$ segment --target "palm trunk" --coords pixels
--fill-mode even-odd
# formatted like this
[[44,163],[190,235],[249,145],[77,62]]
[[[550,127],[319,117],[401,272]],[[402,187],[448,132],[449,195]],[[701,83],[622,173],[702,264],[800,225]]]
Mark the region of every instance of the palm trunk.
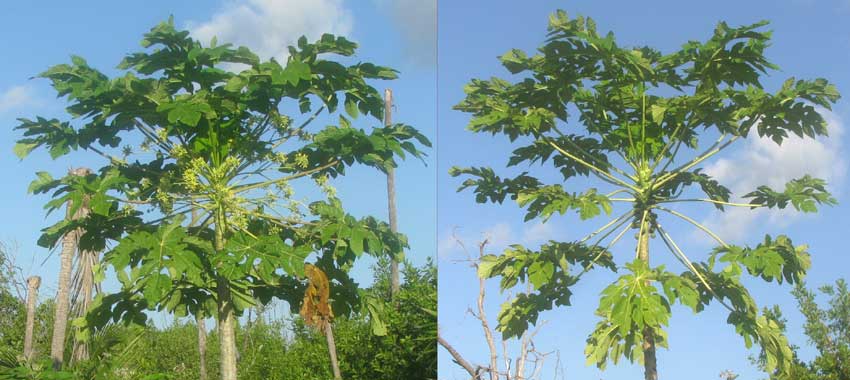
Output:
[[[78,263],[79,289],[75,289],[76,293],[72,295],[72,308],[74,308],[74,316],[85,316],[91,303],[94,286],[94,267],[99,260],[99,253],[92,251],[83,251],[78,259]],[[88,346],[87,342],[80,341],[74,340],[71,362],[72,364],[78,362],[86,360],[89,358]],[[89,213],[87,208],[86,213]]]
[[[69,297],[71,282],[71,273],[74,254],[77,249],[78,238],[81,233],[78,229],[67,232],[62,240],[62,247],[60,255],[60,266],[58,287],[56,296],[53,331],[51,346],[51,357],[54,369],[60,369],[64,361],[64,352],[67,326],[68,322],[70,301]],[[70,200],[67,206],[66,218],[71,219],[78,219],[84,217],[84,207],[78,207],[77,212],[72,215],[71,211],[74,206]],[[91,172],[85,168],[79,168],[72,171],[68,174],[82,176]]]
[[[387,172],[387,188],[389,221],[391,232],[397,232],[397,216],[395,194],[395,181],[394,168],[389,168]],[[394,298],[400,289],[399,270],[399,261],[394,257],[391,261],[391,294]],[[385,105],[384,114],[386,126],[390,126],[392,122],[392,89],[385,89]]]
[[69,293],[73,256],[76,249],[76,240],[77,235],[76,231],[70,231],[63,237],[62,248],[60,254],[60,261],[59,282],[56,296],[52,339],[51,344],[51,357],[54,369],[61,369],[64,359],[64,353],[66,333],[69,311]]
[[[658,380],[656,353],[655,335],[652,328],[647,327],[642,331],[643,339],[642,347],[644,354],[644,360],[645,380]],[[647,221],[645,226],[641,226],[640,233],[638,237],[638,258],[649,264],[649,240],[651,231]]]
[[337,358],[337,354],[336,347],[331,324],[330,322],[327,322],[324,327],[324,330],[327,342],[334,379],[335,380],[342,380],[342,378]]
[[196,317],[196,321],[198,332],[198,342],[199,364],[199,376],[200,380],[207,380],[206,356],[207,348],[207,335],[204,316],[200,311]]
[[24,343],[24,356],[28,362],[34,358],[33,337],[35,318],[35,311],[37,303],[37,296],[41,281],[40,276],[32,276],[27,279],[27,290],[26,319]]

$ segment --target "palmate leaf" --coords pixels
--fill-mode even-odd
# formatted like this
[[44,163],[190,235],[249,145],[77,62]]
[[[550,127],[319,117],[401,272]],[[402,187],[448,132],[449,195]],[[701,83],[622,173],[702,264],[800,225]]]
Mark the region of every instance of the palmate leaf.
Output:
[[539,251],[532,251],[515,244],[500,255],[486,255],[482,257],[478,267],[478,275],[483,278],[501,277],[500,286],[502,290],[508,290],[520,283],[528,281],[532,286],[532,291],[520,293],[513,299],[503,304],[498,316],[497,330],[501,332],[504,338],[519,337],[532,325],[536,324],[539,314],[556,306],[569,305],[572,292],[569,288],[577,281],[577,276],[570,273],[573,266],[589,269],[593,264],[616,271],[616,267],[613,262],[611,253],[602,248],[581,243],[566,243],[552,241],[540,247]]
[[751,198],[751,203],[762,205],[771,208],[785,209],[789,203],[798,211],[809,213],[817,211],[817,205],[835,205],[837,202],[826,189],[826,181],[807,175],[787,182],[784,192],[778,192],[766,186],[761,186],[756,190],[745,195],[744,198]]
[[[594,364],[603,369],[608,361],[616,364],[620,356],[634,362],[642,363],[643,353],[641,348],[643,328],[653,328],[657,347],[667,347],[666,333],[663,329],[671,314],[670,305],[676,301],[688,307],[695,313],[701,312],[712,300],[718,300],[731,308],[727,321],[744,340],[747,349],[756,343],[763,349],[770,370],[786,368],[792,358],[790,347],[777,322],[768,315],[760,314],[754,300],[740,281],[740,271],[725,269],[719,273],[712,271],[712,265],[698,262],[696,266],[709,285],[708,289],[692,271],[678,275],[665,271],[663,266],[650,269],[640,259],[625,266],[633,272],[623,276],[603,291],[597,312],[602,318],[588,339],[585,351],[588,364]],[[654,283],[659,283],[663,292],[659,292]]]
[[487,81],[474,80],[464,88],[467,98],[453,108],[457,110],[472,113],[473,117],[469,124],[470,129],[477,132],[499,133],[507,135],[512,142],[520,136],[537,136],[544,132],[551,130],[556,117],[566,118],[566,112],[559,109],[557,93],[551,93],[545,88],[535,86],[534,82],[530,80],[513,85],[506,81],[496,78]]
[[515,200],[520,192],[527,189],[536,189],[543,184],[535,178],[527,175],[527,173],[523,173],[514,178],[507,178],[503,179],[495,174],[491,168],[481,167],[472,167],[468,168],[452,167],[449,172],[451,176],[456,177],[463,175],[467,175],[479,178],[475,179],[470,178],[464,181],[457,191],[462,191],[468,188],[473,188],[473,191],[476,195],[475,199],[479,203],[493,202],[494,203],[502,203],[507,196],[510,195],[510,199]]
[[388,332],[387,321],[386,301],[367,291],[361,290],[360,292],[361,306],[360,313],[368,316],[373,335],[378,336],[386,336]]
[[772,319],[770,315],[760,313],[755,301],[740,280],[741,270],[734,265],[729,265],[719,272],[713,271],[714,265],[713,260],[708,263],[695,263],[698,269],[711,287],[711,289],[706,288],[691,272],[682,273],[681,277],[685,278],[695,285],[700,294],[700,300],[696,309],[701,310],[713,300],[717,300],[724,303],[730,310],[727,321],[744,340],[745,346],[749,348],[756,344],[760,346],[764,355],[768,371],[778,370],[783,371],[787,369],[793,359],[790,346],[777,321]]
[[313,213],[319,218],[319,222],[310,231],[309,241],[315,251],[329,252],[342,268],[348,268],[356,258],[365,253],[378,257],[392,257],[402,261],[404,256],[403,250],[409,247],[407,237],[403,234],[393,232],[386,222],[379,221],[372,217],[358,219],[346,213],[338,199],[333,199],[329,202],[314,202],[310,207]]
[[[644,353],[641,347],[641,343],[643,339],[641,332],[629,331],[627,335],[621,335],[620,329],[608,319],[602,319],[595,327],[591,335],[587,338],[584,352],[586,357],[586,365],[595,365],[600,369],[605,370],[609,361],[616,366],[622,357],[634,363],[644,364]],[[653,330],[656,347],[668,347],[668,340],[666,331],[661,329]]]
[[506,166],[514,166],[524,162],[531,164],[537,163],[544,164],[552,156],[553,164],[562,174],[565,180],[578,175],[588,176],[591,172],[589,168],[576,161],[557,152],[550,142],[554,142],[559,146],[566,147],[576,155],[584,160],[593,164],[603,170],[608,170],[609,166],[607,154],[608,150],[600,141],[593,138],[575,135],[569,135],[545,141],[541,140],[536,140],[530,145],[518,148],[514,150]]
[[178,216],[168,223],[161,225],[155,230],[137,230],[122,238],[114,248],[106,253],[103,260],[114,268],[122,285],[121,292],[131,295],[138,294],[141,298],[133,296],[126,301],[134,300],[145,303],[139,307],[151,310],[164,310],[185,315],[189,305],[200,302],[204,297],[190,301],[193,294],[197,295],[201,289],[214,288],[214,284],[208,284],[210,268],[203,255],[209,255],[211,246],[203,246],[203,242],[188,235],[186,227],[182,226],[183,216]]
[[810,266],[811,260],[807,246],[794,246],[792,242],[787,236],[781,235],[774,239],[766,235],[763,242],[759,244],[754,248],[733,246],[717,247],[712,253],[709,259],[711,264],[716,261],[729,264],[723,272],[741,273],[743,266],[751,276],[758,276],[769,282],[775,280],[781,284],[784,280],[793,285],[801,282]]
[[333,177],[344,174],[346,167],[356,163],[373,167],[383,171],[397,166],[396,157],[404,158],[406,153],[424,161],[426,154],[417,148],[416,143],[429,147],[431,143],[426,137],[408,125],[396,124],[389,127],[372,129],[370,133],[359,129],[329,127],[316,134],[311,143],[293,152],[289,157],[295,157],[300,154],[307,157],[309,164],[306,168],[300,166],[293,160],[281,166],[280,171],[286,173],[294,173],[316,169],[334,162],[338,163],[322,170],[316,171],[312,174],[316,178],[329,175]]
[[524,190],[517,194],[516,200],[519,207],[527,207],[526,221],[541,217],[545,221],[556,212],[563,216],[569,210],[576,210],[582,220],[593,218],[603,212],[609,216],[612,210],[611,201],[604,195],[598,194],[596,189],[591,188],[582,194],[572,194],[565,192],[560,185],[551,185],[532,190]]
[[19,119],[20,124],[14,128],[17,130],[24,130],[23,134],[24,138],[18,140],[14,148],[14,152],[18,158],[22,159],[29,155],[34,149],[47,145],[51,158],[55,159],[79,147],[78,137],[76,132],[67,122],[63,123],[56,119],[46,119],[39,117],[35,120],[32,120],[23,118]]
[[[728,203],[732,194],[731,190],[721,184],[716,180],[707,174],[703,173],[701,169],[696,170],[680,173],[672,179],[657,189],[659,199],[673,199],[677,197],[687,188],[693,185],[698,185],[701,191],[711,200]],[[725,209],[723,203],[713,203],[714,207],[722,211]]]
[[[234,263],[242,263],[243,270],[250,272],[252,268],[258,277],[264,282],[274,282],[276,277],[275,273],[276,269],[282,269],[285,275],[304,277],[304,261],[311,252],[310,246],[295,246],[287,244],[280,236],[268,235],[252,236],[245,232],[240,231],[235,233],[228,238],[225,247],[227,253],[235,257]],[[222,272],[228,272],[227,267],[221,267]]]
[[467,175],[479,178],[475,179],[466,179],[458,190],[472,188],[478,202],[483,203],[488,201],[500,203],[508,196],[521,207],[527,208],[525,222],[539,217],[546,220],[556,213],[563,215],[570,210],[576,211],[582,219],[588,219],[600,215],[603,211],[607,216],[611,211],[611,203],[608,197],[597,193],[596,189],[590,189],[582,194],[569,194],[559,185],[553,185],[545,186],[536,179],[523,173],[512,179],[501,179],[489,168],[459,168],[455,167],[449,172],[453,176]]
[[585,351],[588,363],[603,368],[609,359],[616,364],[621,355],[631,361],[642,362],[643,354],[642,344],[644,329],[650,329],[657,338],[656,346],[666,347],[666,333],[662,330],[668,323],[671,313],[670,306],[671,300],[658,290],[655,284],[665,274],[663,266],[651,270],[644,260],[636,260],[625,265],[630,273],[622,275],[619,279],[604,289],[596,312],[602,319],[588,339]]

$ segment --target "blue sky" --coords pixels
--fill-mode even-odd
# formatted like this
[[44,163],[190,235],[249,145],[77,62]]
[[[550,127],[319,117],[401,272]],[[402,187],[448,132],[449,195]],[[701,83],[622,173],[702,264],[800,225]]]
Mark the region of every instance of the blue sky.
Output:
[[[51,297],[56,288],[57,254],[48,257],[48,250],[35,245],[41,229],[54,223],[65,212],[56,212],[46,218],[42,206],[49,198],[27,194],[27,187],[37,171],[46,171],[60,177],[72,166],[97,167],[104,163],[83,154],[74,154],[52,161],[44,151],[39,151],[20,162],[12,152],[14,141],[21,136],[13,129],[17,117],[45,116],[67,119],[63,105],[45,80],[28,79],[52,65],[68,62],[71,54],[81,55],[93,66],[109,74],[117,74],[115,67],[126,54],[139,51],[142,35],[155,25],[173,15],[178,27],[189,28],[205,42],[216,34],[219,42],[232,42],[250,47],[263,58],[278,56],[302,34],[314,39],[326,32],[344,35],[361,44],[355,60],[369,61],[401,70],[400,80],[372,83],[380,91],[387,87],[393,88],[396,107],[393,120],[415,126],[431,139],[435,140],[436,74],[435,61],[434,6],[426,3],[405,7],[385,1],[345,1],[248,0],[244,1],[202,1],[182,2],[160,1],[134,2],[91,1],[80,3],[38,1],[26,2],[3,2],[0,8],[0,48],[4,52],[3,69],[0,73],[0,126],[0,165],[7,174],[0,192],[0,209],[6,217],[0,240],[8,243],[17,242],[20,250],[16,261],[26,275],[37,274],[43,277],[42,298]],[[397,171],[397,198],[400,230],[408,235],[412,249],[407,256],[419,266],[436,253],[435,236],[436,201],[435,190],[436,160],[432,149],[425,165],[416,159],[405,161]],[[362,168],[349,171],[347,178],[333,182],[351,213],[359,216],[372,215],[386,220],[386,184],[384,175],[374,170]],[[355,267],[354,277],[366,286],[371,282],[370,259],[366,258]],[[366,129],[379,125],[379,121],[360,118],[353,125]],[[107,279],[107,289],[116,282]]]
[[[547,224],[521,222],[525,213],[509,200],[502,205],[476,204],[470,192],[455,193],[459,180],[446,175],[451,166],[493,166],[498,173],[512,174],[529,168],[503,169],[512,146],[505,137],[473,134],[465,130],[469,117],[450,108],[463,98],[462,88],[471,78],[510,77],[495,58],[515,47],[532,53],[543,41],[548,14],[558,8],[594,18],[601,32],[613,31],[621,45],[649,45],[670,53],[688,40],[707,40],[719,20],[738,26],[768,19],[775,36],[766,56],[783,69],[765,80],[766,87],[774,91],[787,76],[828,78],[850,97],[850,2],[843,0],[808,0],[687,2],[655,0],[638,2],[577,0],[524,2],[498,1],[440,2],[438,22],[439,150],[438,181],[439,318],[442,333],[471,363],[486,364],[488,349],[479,323],[467,310],[475,307],[477,281],[473,270],[462,260],[467,256],[453,241],[452,234],[463,240],[472,255],[478,253],[474,245],[487,235],[491,240],[488,253],[497,253],[508,244],[519,243],[535,246],[548,239],[567,241],[578,239],[606,222],[600,218],[583,224],[574,216],[555,217]],[[817,141],[790,141],[781,148],[760,139],[741,144],[705,166],[734,189],[751,190],[764,182],[774,186],[806,173],[828,179],[840,204],[813,216],[788,213],[731,213],[725,216],[712,213],[709,207],[683,209],[718,230],[728,242],[755,245],[766,234],[788,234],[796,244],[809,244],[814,261],[807,282],[814,287],[848,276],[843,234],[850,223],[850,205],[847,188],[847,122],[850,118],[850,107],[845,97],[828,116],[832,139]],[[660,378],[715,379],[726,368],[741,374],[740,379],[756,379],[764,377],[746,359],[757,350],[747,350],[720,308],[715,305],[697,316],[684,307],[675,306],[668,330],[670,349],[658,351]],[[622,363],[602,371],[584,364],[584,342],[597,320],[593,313],[598,303],[598,293],[617,276],[593,270],[574,288],[573,307],[555,309],[540,315],[547,323],[536,337],[536,348],[542,352],[558,350],[567,379],[632,379],[642,376],[641,366]],[[787,288],[756,280],[747,282],[760,306],[779,304],[788,319],[789,340],[800,347],[804,360],[814,355],[802,333],[802,319]],[[704,259],[713,245],[692,227],[678,223],[667,228],[691,259]],[[499,294],[496,279],[487,282],[487,312],[492,325],[506,295]],[[439,373],[441,379],[466,379],[466,375],[441,348]],[[683,270],[659,244],[653,244],[653,265],[663,264],[675,271]],[[633,254],[634,241],[630,234],[613,249],[620,264]],[[554,354],[547,357],[543,378],[553,378],[556,358]],[[567,190],[578,190],[591,183],[568,182]],[[553,178],[535,166],[531,172]]]

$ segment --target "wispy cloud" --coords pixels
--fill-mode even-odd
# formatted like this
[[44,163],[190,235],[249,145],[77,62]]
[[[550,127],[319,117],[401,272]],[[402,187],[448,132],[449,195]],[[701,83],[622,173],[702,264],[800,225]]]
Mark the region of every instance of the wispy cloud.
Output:
[[[742,195],[754,190],[762,184],[781,191],[787,182],[808,174],[827,181],[832,192],[840,191],[847,171],[846,152],[841,142],[844,129],[843,121],[831,111],[820,109],[828,124],[829,137],[817,139],[790,137],[779,146],[768,138],[759,138],[753,131],[745,146],[738,154],[717,160],[706,168],[706,173],[730,187],[734,194]],[[785,227],[799,218],[801,214],[793,210],[778,210],[738,208],[732,207],[723,212],[713,212],[704,223],[723,237],[730,240],[739,240],[746,236],[757,223],[769,223]]]
[[4,113],[15,109],[35,104],[36,101],[32,89],[27,86],[20,85],[11,87],[1,93],[0,94],[0,113]]
[[[464,258],[460,255],[467,254],[472,255],[478,253],[469,250],[474,248],[486,239],[488,242],[487,246],[489,251],[499,251],[511,244],[516,243],[513,230],[509,224],[502,222],[487,228],[479,233],[474,233],[468,234],[460,228],[455,228],[451,231],[446,232],[440,239],[438,243],[438,256],[443,259],[447,259]],[[465,253],[464,248],[467,250]]]
[[188,27],[194,37],[207,44],[214,35],[220,43],[229,43],[249,47],[263,59],[274,58],[283,61],[288,55],[287,47],[295,44],[302,35],[311,40],[315,40],[325,33],[341,35],[349,35],[353,26],[353,17],[340,0],[241,0],[229,2],[208,20],[189,22]]
[[[557,234],[557,227],[551,222],[544,223],[538,222],[523,225],[518,232],[508,222],[499,222],[479,232],[466,232],[459,228],[454,229],[445,233],[438,242],[438,253],[441,258],[446,259],[462,258],[463,254],[475,255],[477,251],[472,251],[480,243],[486,239],[488,252],[499,252],[513,244],[521,244],[532,248],[536,245],[555,238]],[[468,252],[463,252],[465,247]]]
[[551,240],[556,237],[556,228],[550,220],[549,222],[536,222],[530,225],[524,226],[522,237],[522,242],[527,245],[542,243]]

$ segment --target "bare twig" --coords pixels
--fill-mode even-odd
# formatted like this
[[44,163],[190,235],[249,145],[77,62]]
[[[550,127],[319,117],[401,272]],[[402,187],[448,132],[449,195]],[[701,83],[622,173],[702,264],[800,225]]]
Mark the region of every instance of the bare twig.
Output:
[[477,379],[477,375],[476,370],[469,362],[464,359],[460,353],[449,344],[441,335],[438,330],[438,343],[446,349],[452,356],[455,362],[465,369],[473,379]]

